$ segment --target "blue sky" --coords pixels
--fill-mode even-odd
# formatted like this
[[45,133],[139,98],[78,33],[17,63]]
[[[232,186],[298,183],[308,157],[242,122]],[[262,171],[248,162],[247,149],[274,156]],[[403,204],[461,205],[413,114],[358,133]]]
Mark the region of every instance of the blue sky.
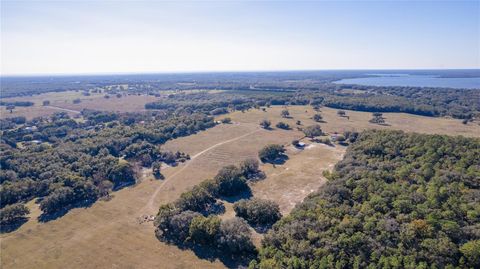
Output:
[[1,1],[1,71],[2,75],[23,74],[55,74],[88,73],[218,71],[271,70],[356,69],[480,68],[480,1],[318,1],[274,1],[252,2],[212,1],[208,2],[110,1]]

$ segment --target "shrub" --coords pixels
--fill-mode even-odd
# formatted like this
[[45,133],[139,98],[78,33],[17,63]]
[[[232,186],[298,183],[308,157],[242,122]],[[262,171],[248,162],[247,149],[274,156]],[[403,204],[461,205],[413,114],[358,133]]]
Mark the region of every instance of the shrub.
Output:
[[314,125],[308,126],[303,129],[304,135],[310,138],[314,138],[314,137],[322,135],[323,133],[321,128],[320,125],[316,124]]
[[162,177],[161,172],[161,162],[156,161],[152,163],[152,172],[155,178],[160,178]]
[[320,114],[316,114],[313,116],[313,120],[317,122],[321,122],[323,119],[323,118]]
[[283,122],[280,122],[276,124],[276,127],[282,129],[286,130],[290,129],[290,126],[287,124]]
[[259,169],[259,162],[255,159],[250,158],[245,160],[240,163],[240,168],[241,172],[246,179],[249,179],[255,177],[258,173],[262,172]]
[[222,123],[227,124],[231,123],[231,118],[227,117],[225,119],[224,117],[221,121]]
[[260,122],[260,126],[265,129],[269,129],[271,124],[272,123],[268,120],[263,120]]
[[290,115],[288,110],[282,110],[281,113],[282,118],[286,118],[290,116],[288,115]]

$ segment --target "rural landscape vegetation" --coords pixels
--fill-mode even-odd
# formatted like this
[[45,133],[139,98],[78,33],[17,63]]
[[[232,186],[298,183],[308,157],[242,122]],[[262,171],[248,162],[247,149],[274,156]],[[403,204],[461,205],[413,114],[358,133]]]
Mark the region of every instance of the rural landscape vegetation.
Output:
[[352,84],[342,82],[350,79],[405,76],[434,79],[479,79],[479,68],[448,69],[344,70],[281,71],[244,71],[145,73],[131,74],[1,75],[0,103],[0,268],[248,268],[253,269],[300,268],[426,268],[480,268],[480,85],[455,87]]

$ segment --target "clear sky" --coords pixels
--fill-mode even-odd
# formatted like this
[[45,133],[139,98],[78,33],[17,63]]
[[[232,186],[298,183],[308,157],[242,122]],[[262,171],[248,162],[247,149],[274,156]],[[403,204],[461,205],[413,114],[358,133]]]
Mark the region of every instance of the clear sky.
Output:
[[205,2],[111,1],[7,1],[1,0],[1,71],[2,75],[23,74],[55,74],[88,73],[213,71],[341,69],[480,68],[480,1],[312,1],[308,2],[290,1],[237,2],[215,1]]

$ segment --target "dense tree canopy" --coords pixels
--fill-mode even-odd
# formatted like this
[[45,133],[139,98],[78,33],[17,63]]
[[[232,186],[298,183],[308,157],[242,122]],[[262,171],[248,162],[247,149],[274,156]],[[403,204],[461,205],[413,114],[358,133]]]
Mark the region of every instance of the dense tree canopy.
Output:
[[280,219],[282,215],[281,216],[279,205],[271,201],[257,198],[247,199],[243,199],[237,202],[233,206],[237,216],[243,218],[252,225],[271,225]]
[[366,131],[358,137],[357,142],[351,145],[343,161],[336,165],[335,171],[329,176],[330,181],[316,193],[311,195],[295,208],[291,214],[277,223],[264,239],[258,262],[252,262],[252,267],[265,268],[472,268],[479,268],[480,210],[480,139],[431,135],[407,134],[397,131]]

